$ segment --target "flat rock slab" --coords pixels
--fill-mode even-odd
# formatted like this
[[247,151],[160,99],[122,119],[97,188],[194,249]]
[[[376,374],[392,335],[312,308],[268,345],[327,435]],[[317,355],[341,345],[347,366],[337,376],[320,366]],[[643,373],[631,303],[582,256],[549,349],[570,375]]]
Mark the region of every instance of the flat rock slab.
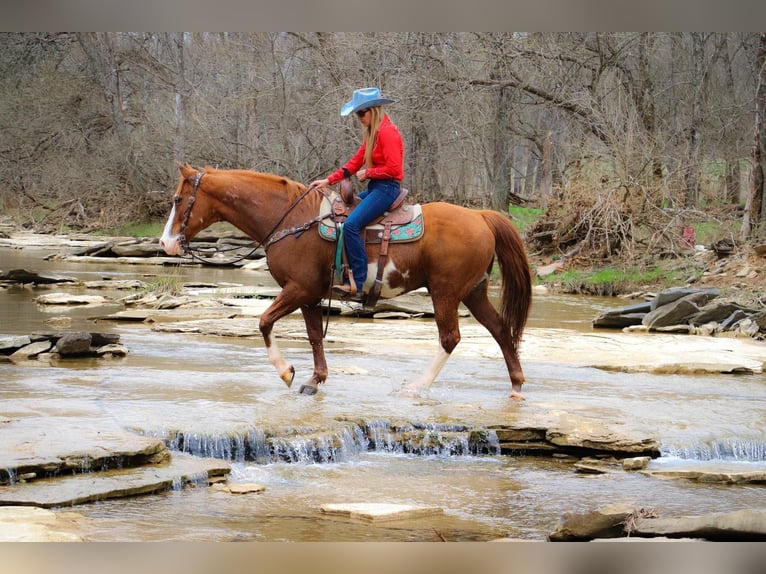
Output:
[[0,542],[79,542],[84,541],[81,537],[69,531],[75,526],[74,521],[69,518],[67,513],[58,513],[51,510],[41,508],[21,506],[0,507]]
[[73,294],[60,292],[42,294],[34,299],[37,303],[43,305],[95,305],[104,305],[111,302],[107,297],[96,295]]
[[635,522],[635,526],[632,531],[633,535],[649,537],[690,538],[700,538],[713,541],[761,541],[766,540],[766,510],[758,509],[748,509],[727,513],[717,513],[700,516],[673,518],[640,518]]
[[66,414],[0,419],[0,484],[14,482],[24,475],[31,474],[38,479],[54,473],[78,472],[159,462],[169,459],[169,451],[161,439],[142,436],[126,431],[109,418],[96,412],[88,412],[76,417]]
[[154,309],[131,309],[117,312],[110,315],[95,317],[100,320],[125,321],[135,321],[159,323],[164,322],[180,322],[207,319],[227,319],[235,317],[238,313],[238,309],[223,306],[212,308],[200,308]]
[[375,522],[402,520],[443,514],[443,509],[439,507],[388,503],[332,503],[321,505],[320,509],[322,513]]
[[125,497],[163,491],[190,483],[207,482],[210,477],[221,476],[230,473],[230,464],[220,460],[199,458],[175,452],[170,462],[162,465],[152,465],[129,469],[113,470],[95,473],[87,473],[55,478],[36,480],[30,483],[16,484],[0,489],[0,506],[12,505],[48,508],[76,505],[105,499]]
[[660,463],[655,466],[649,465],[642,473],[653,477],[665,479],[682,479],[702,483],[739,484],[766,484],[766,463],[739,462],[684,460],[672,464]]

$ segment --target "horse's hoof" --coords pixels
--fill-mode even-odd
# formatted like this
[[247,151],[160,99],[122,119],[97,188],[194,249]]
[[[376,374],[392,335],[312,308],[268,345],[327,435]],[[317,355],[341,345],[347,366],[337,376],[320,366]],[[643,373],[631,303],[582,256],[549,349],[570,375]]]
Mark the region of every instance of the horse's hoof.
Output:
[[318,391],[317,387],[309,384],[304,384],[300,387],[299,392],[299,394],[308,395],[315,395]]
[[510,398],[515,401],[523,401],[527,399],[520,393],[515,391],[510,394]]
[[288,388],[290,388],[294,380],[295,376],[295,370],[293,366],[290,366],[290,368],[288,372],[282,375],[281,379],[282,378]]
[[427,389],[421,387],[415,386],[407,386],[400,389],[396,394],[401,397],[412,398],[419,398],[423,397]]

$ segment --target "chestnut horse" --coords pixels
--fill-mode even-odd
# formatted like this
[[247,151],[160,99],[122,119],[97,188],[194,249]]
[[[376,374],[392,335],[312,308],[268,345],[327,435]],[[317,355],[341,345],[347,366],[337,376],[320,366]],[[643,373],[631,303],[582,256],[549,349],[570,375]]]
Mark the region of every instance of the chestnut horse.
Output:
[[[284,358],[271,331],[276,321],[300,307],[313,353],[314,369],[311,378],[299,388],[301,394],[315,394],[328,375],[323,342],[323,313],[321,302],[330,291],[336,244],[322,238],[313,227],[325,196],[322,192],[281,176],[244,170],[197,169],[178,163],[181,178],[173,200],[173,206],[160,241],[167,255],[176,255],[188,249],[188,241],[214,222],[227,221],[266,248],[269,271],[281,287],[281,292],[261,317],[259,325],[271,363],[289,388],[295,375],[294,369]],[[424,235],[420,240],[408,243],[391,243],[384,272],[381,297],[388,298],[425,286],[431,295],[441,347],[423,376],[402,389],[405,394],[419,394],[430,387],[459,341],[458,306],[462,302],[479,322],[486,327],[501,348],[512,384],[511,399],[523,399],[521,388],[525,380],[519,360],[518,349],[531,303],[531,272],[521,236],[506,216],[494,211],[470,209],[442,202],[422,205]],[[488,281],[496,255],[502,276],[502,299],[499,314],[488,298]],[[379,245],[368,245],[369,270],[365,292],[376,277]]]

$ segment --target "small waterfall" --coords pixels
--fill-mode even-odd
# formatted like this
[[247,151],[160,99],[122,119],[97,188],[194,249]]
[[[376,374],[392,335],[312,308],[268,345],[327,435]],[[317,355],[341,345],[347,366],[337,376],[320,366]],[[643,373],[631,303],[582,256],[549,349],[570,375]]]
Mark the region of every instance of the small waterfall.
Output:
[[496,431],[487,429],[473,430],[461,425],[427,424],[407,424],[394,426],[388,421],[377,420],[364,422],[372,450],[379,452],[404,453],[428,456],[442,456],[496,454],[500,454],[500,444]]
[[675,457],[683,459],[709,461],[714,460],[731,460],[745,462],[759,462],[766,461],[766,442],[757,440],[725,439],[723,440],[688,446],[663,446],[661,450],[661,456]]
[[218,434],[188,433],[180,431],[153,433],[165,442],[169,449],[201,457],[214,458],[235,462],[250,461],[260,463],[285,462],[302,464],[343,462],[369,450],[378,452],[427,456],[500,455],[500,444],[496,431],[489,429],[472,429],[462,425],[398,422],[376,419],[361,421],[344,421],[337,429],[325,430],[300,427],[287,429],[265,429],[254,427],[242,433]]
[[209,476],[206,470],[200,472],[194,473],[187,476],[174,476],[172,482],[170,489],[176,491],[182,490],[188,485],[192,485],[200,487],[207,487]]
[[[7,468],[5,469],[4,469],[8,476],[7,483],[9,485],[13,485],[17,483],[16,473],[13,469]],[[4,484],[6,483],[1,480],[0,479],[0,484]]]

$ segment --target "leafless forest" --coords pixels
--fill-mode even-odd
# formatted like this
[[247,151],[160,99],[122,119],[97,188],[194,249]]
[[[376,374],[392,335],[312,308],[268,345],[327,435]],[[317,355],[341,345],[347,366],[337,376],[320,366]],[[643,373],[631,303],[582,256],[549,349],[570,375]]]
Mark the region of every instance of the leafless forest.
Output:
[[686,223],[712,217],[736,225],[739,241],[763,237],[763,169],[766,138],[766,33],[119,33],[0,33],[0,206],[27,225],[89,229],[112,227],[128,221],[156,221],[165,216],[177,178],[176,162],[274,172],[306,183],[338,167],[354,152],[360,138],[355,119],[339,117],[339,109],[357,87],[376,86],[398,102],[387,108],[405,138],[405,185],[419,201],[444,200],[460,204],[507,210],[510,204],[543,208],[548,218],[532,233],[558,250],[585,247],[594,252],[628,255],[672,246]]

